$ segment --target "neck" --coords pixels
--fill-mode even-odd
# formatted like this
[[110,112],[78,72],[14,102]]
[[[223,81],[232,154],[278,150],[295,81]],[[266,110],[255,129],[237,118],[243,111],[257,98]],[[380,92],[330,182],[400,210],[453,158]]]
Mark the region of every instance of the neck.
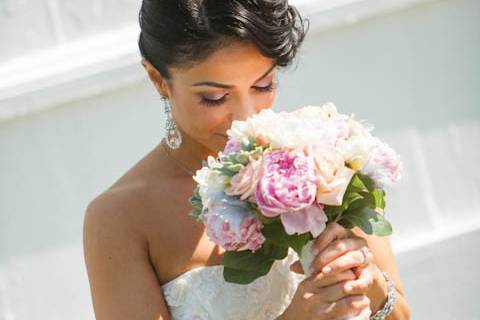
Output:
[[210,155],[215,157],[218,153],[207,148],[195,140],[191,138],[182,131],[182,143],[178,149],[171,149],[165,144],[166,148],[168,148],[168,151],[174,159],[168,159],[172,162],[176,160],[182,163],[178,164],[171,163],[175,166],[181,168],[183,164],[183,166],[187,168],[194,173],[202,167],[202,161],[207,159]]

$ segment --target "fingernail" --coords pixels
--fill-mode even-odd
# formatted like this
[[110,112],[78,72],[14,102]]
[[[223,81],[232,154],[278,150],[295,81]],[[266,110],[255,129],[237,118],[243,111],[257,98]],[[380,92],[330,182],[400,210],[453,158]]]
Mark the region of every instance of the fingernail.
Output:
[[317,256],[315,255],[318,255],[319,251],[319,250],[320,249],[316,248],[312,251],[313,255]]
[[326,274],[330,273],[332,270],[333,269],[329,266],[327,266],[323,268],[322,272]]
[[309,268],[309,273],[312,274],[313,274],[314,268],[313,266]]
[[350,284],[348,284],[345,286],[345,290],[348,292],[351,291],[352,287]]

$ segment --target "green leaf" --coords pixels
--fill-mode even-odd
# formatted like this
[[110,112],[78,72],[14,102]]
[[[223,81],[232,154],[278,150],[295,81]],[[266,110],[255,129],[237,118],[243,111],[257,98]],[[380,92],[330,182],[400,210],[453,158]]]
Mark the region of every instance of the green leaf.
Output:
[[368,190],[368,191],[372,192],[375,188],[377,188],[375,181],[367,175],[366,175],[358,173],[355,175],[358,175],[359,178]]
[[352,192],[361,193],[359,192],[364,192],[368,191],[368,189],[366,185],[362,179],[361,180],[360,175],[361,174],[357,173],[355,174],[354,174],[347,188],[347,193]]
[[203,223],[202,218],[201,220],[202,211],[197,209],[195,209],[190,212],[189,213],[188,215],[193,217],[196,218],[196,222],[201,223]]
[[196,209],[200,209],[200,211],[203,207],[202,201],[199,192],[199,187],[196,187],[193,192],[193,194],[188,200],[191,205]]
[[193,196],[189,198],[189,203],[196,209],[197,209],[201,210],[203,207],[202,201],[194,196]]
[[202,210],[198,209],[196,209],[192,210],[189,214],[189,215],[194,217],[198,217],[202,214]]
[[328,220],[329,222],[334,220],[336,216],[337,216],[343,212],[344,210],[343,206],[331,206],[325,205],[324,207],[324,211],[328,218]]
[[274,261],[270,261],[263,264],[258,265],[256,269],[247,271],[243,270],[239,270],[227,267],[224,267],[223,274],[224,280],[231,283],[242,284],[248,284],[252,282],[258,278],[265,275],[269,272]]
[[360,202],[356,203],[354,207],[353,205],[352,208],[367,207],[374,209],[376,208],[376,202],[375,198],[371,192],[362,192],[361,194],[363,198]]
[[392,234],[392,227],[390,223],[381,215],[370,207],[360,207],[362,208],[352,209],[346,210],[343,215],[339,222],[343,226],[357,226],[363,230],[366,234],[380,236],[388,236]]
[[[269,223],[264,225],[261,231],[265,238],[281,246],[288,246],[286,235],[284,228],[279,218],[269,218],[274,220]],[[264,217],[267,218],[269,217]]]
[[355,227],[355,225],[349,220],[343,217],[338,221],[338,225],[339,224],[345,228],[347,229],[351,229]]
[[239,153],[234,154],[234,161],[243,165],[247,165],[249,162],[249,153],[247,152],[242,151]]
[[219,171],[224,175],[228,177],[232,177],[238,173],[239,172],[229,170],[227,167],[223,166],[223,167],[217,169],[215,169]]
[[312,237],[311,233],[307,232],[302,234],[295,233],[291,235],[287,234],[282,223],[280,219],[277,218],[274,222],[264,226],[262,229],[262,233],[267,240],[284,249],[288,254],[288,247],[292,247],[297,253],[300,253],[303,247]]
[[254,141],[253,140],[249,140],[247,143],[243,142],[241,144],[241,149],[248,152],[249,151],[253,150],[254,148],[255,150],[256,145]]
[[288,247],[286,246],[280,246],[273,243],[270,245],[267,244],[265,247],[267,257],[268,256],[273,260],[281,260],[285,258],[287,256],[288,252]]
[[255,270],[258,265],[266,262],[268,259],[264,254],[264,252],[260,249],[255,252],[249,250],[235,251],[225,251],[223,258],[223,265],[226,267],[238,270]]
[[282,259],[286,257],[287,253],[288,247],[279,246],[275,243],[265,241],[261,248],[254,252],[250,250],[234,251],[225,251],[223,259],[223,265],[230,268],[240,270],[253,270],[257,269],[260,264],[265,263],[271,260]]
[[302,249],[307,242],[313,238],[310,232],[305,232],[307,233],[299,234],[287,235],[287,240],[288,246],[293,248],[299,256],[301,253]]
[[344,196],[342,206],[345,210],[346,209],[354,202],[358,200],[362,200],[364,197],[360,194],[356,192],[350,192]]
[[235,164],[233,164],[229,163],[231,164],[226,164],[224,165],[228,168],[227,169],[233,172],[237,172],[238,173],[244,166],[244,165],[239,163]]
[[274,217],[268,217],[264,215],[257,209],[253,210],[255,211],[257,215],[260,219],[264,225],[272,224],[278,220],[278,218]]
[[377,188],[373,190],[372,194],[375,200],[375,208],[379,208],[384,209],[386,205],[385,198],[385,192],[382,190]]

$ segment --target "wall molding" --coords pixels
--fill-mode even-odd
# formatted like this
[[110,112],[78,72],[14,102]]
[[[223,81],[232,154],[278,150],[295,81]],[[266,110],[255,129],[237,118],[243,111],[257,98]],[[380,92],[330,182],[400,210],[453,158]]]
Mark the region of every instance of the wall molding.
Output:
[[[110,32],[84,38],[8,61],[0,65],[0,123],[50,109],[56,106],[107,92],[135,85],[145,80],[146,76],[140,64],[140,55],[137,47],[138,27],[136,24]],[[390,13],[424,3],[439,0],[290,0],[310,21],[310,32],[318,32],[353,24],[366,19]]]

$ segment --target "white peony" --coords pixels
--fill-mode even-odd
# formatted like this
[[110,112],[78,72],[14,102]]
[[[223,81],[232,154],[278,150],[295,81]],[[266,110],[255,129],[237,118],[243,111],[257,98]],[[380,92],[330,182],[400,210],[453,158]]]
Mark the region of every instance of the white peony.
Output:
[[225,196],[224,190],[228,182],[228,178],[217,170],[213,170],[217,167],[222,165],[214,159],[211,155],[208,159],[209,166],[205,166],[198,170],[193,178],[197,183],[199,187],[199,192],[203,205],[203,209],[210,209],[213,204],[221,199]]

